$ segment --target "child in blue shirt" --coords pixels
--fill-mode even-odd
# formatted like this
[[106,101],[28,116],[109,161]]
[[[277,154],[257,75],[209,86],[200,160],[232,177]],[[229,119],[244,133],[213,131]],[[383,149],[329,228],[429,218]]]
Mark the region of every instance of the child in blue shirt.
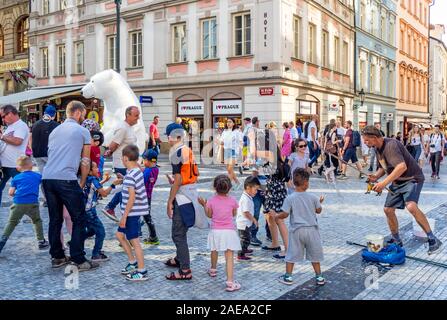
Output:
[[40,174],[32,171],[33,165],[31,158],[27,156],[20,156],[17,161],[17,169],[20,173],[12,179],[11,186],[9,190],[9,195],[14,197],[13,200],[13,204],[10,209],[10,214],[8,222],[4,229],[3,234],[0,239],[0,252],[1,252],[11,234],[24,215],[26,215],[30,217],[34,226],[39,249],[45,249],[49,247],[49,243],[45,240],[43,231],[42,222],[39,211],[39,203],[38,199],[39,193],[39,188],[42,178]]
[[103,244],[105,237],[105,230],[101,220],[97,217],[96,207],[99,196],[105,197],[111,193],[116,186],[122,183],[121,179],[114,180],[110,187],[104,188],[102,184],[106,182],[111,178],[108,174],[103,181],[99,180],[100,173],[97,164],[91,160],[91,169],[84,188],[83,190],[86,202],[86,229],[85,238],[95,235],[95,244],[92,253],[91,261],[101,262],[106,261],[109,259],[102,251]]
[[144,221],[148,226],[150,236],[142,241],[146,244],[159,245],[159,240],[157,236],[155,226],[152,220],[151,213],[151,200],[153,189],[155,185],[158,178],[159,170],[157,166],[157,162],[158,154],[154,149],[148,149],[142,156],[144,163],[145,168],[143,172],[146,191],[147,197],[148,198],[149,214],[144,216],[143,217]]

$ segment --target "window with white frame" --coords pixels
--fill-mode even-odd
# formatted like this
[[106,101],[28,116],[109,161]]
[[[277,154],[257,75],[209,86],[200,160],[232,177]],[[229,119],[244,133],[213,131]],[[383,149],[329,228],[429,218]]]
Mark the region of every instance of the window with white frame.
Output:
[[323,30],[322,33],[322,43],[321,41],[322,49],[322,66],[327,67],[329,67],[329,47],[328,49],[329,43],[329,34],[327,31]]
[[370,67],[370,76],[369,91],[372,93],[374,93],[376,88],[376,66],[374,60],[373,62],[373,58],[371,58]]
[[375,34],[375,23],[374,23],[376,16],[375,18],[376,14],[376,10],[372,6],[371,12],[370,27],[369,25],[370,29],[370,33],[373,34]]
[[296,58],[300,59],[301,58],[301,54],[300,50],[301,46],[300,44],[301,40],[301,18],[296,16],[294,18],[293,30],[294,38],[293,37],[294,49],[293,56]]
[[366,7],[364,2],[362,1],[360,4],[360,27],[363,29],[365,29],[366,23]]
[[385,95],[386,95],[386,86],[387,82],[386,79],[387,75],[385,69],[385,63],[383,60],[380,65],[380,94]]
[[386,41],[386,16],[382,15],[381,16],[381,39],[385,41]]
[[56,47],[57,51],[57,75],[60,76],[64,76],[66,73],[66,49],[65,45],[60,45]]
[[63,10],[67,9],[67,0],[59,0],[59,10]]
[[142,67],[143,64],[142,59],[143,54],[142,31],[137,31],[135,32],[131,32],[130,35],[130,67],[134,68],[137,67]]
[[359,77],[360,87],[361,89],[365,88],[366,89],[365,83],[366,83],[365,79],[366,73],[366,65],[365,60],[359,59]]
[[107,37],[107,68],[116,70],[117,69],[116,52],[116,36],[114,35],[112,36]]
[[345,74],[349,74],[349,43],[345,41],[343,41],[343,47],[342,51],[343,57],[343,63],[342,72]]
[[187,47],[186,40],[187,42],[186,33],[186,23],[177,24],[172,26],[172,62],[176,63],[181,62],[187,62]]
[[77,42],[74,47],[75,49],[75,72],[76,74],[80,74],[84,73],[84,42]]
[[202,50],[201,59],[212,59],[217,58],[217,23],[216,18],[211,18],[209,19],[202,20],[201,25],[201,37],[202,41],[201,42]]
[[42,10],[42,14],[44,15],[49,14],[49,0],[41,0]]
[[41,77],[43,77],[44,78],[49,76],[49,71],[48,48],[46,47],[40,49],[41,65]]
[[233,27],[234,33],[233,31],[234,41],[234,56],[250,55],[252,51],[251,48],[251,17],[250,13],[242,13],[240,14],[235,14],[233,17]]
[[311,63],[316,63],[316,27],[314,24],[310,23],[308,27],[308,61]]
[[389,43],[394,46],[395,44],[395,18],[394,16],[390,16],[389,33]]
[[394,97],[395,95],[395,83],[394,74],[395,64],[391,63],[390,62],[389,69],[388,73],[389,71],[388,77],[389,81],[388,82],[388,96]]
[[339,37],[335,36],[334,37],[334,70],[339,71],[340,71],[340,42]]

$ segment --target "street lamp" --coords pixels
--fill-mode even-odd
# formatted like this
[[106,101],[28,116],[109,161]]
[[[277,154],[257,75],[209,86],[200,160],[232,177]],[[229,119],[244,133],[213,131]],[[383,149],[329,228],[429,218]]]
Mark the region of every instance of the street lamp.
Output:
[[365,98],[365,93],[363,87],[359,93],[360,100],[361,102],[361,106],[365,105],[364,104]]
[[115,0],[116,10],[116,49],[115,47],[116,55],[116,70],[119,74],[120,72],[120,9],[122,2],[122,0]]

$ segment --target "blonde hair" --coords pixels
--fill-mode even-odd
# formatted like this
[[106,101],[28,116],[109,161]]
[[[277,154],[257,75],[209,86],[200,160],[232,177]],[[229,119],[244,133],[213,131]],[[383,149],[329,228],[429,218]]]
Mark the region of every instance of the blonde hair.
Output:
[[177,117],[175,121],[177,124],[181,124],[182,122],[182,118],[178,117]]
[[86,108],[85,106],[82,102],[75,100],[73,100],[69,102],[66,108],[66,112],[67,116],[71,116],[78,110],[82,112],[87,109]]
[[21,155],[17,160],[16,163],[18,167],[23,167],[27,166],[32,165],[32,161],[30,157],[25,155]]
[[277,126],[275,122],[274,121],[270,121],[268,125],[269,128],[272,129],[278,128],[277,127]]

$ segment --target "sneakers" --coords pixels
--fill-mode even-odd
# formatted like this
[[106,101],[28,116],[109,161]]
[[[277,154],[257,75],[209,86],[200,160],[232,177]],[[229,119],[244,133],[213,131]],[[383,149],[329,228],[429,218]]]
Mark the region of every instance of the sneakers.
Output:
[[107,256],[102,252],[99,253],[101,254],[94,256],[92,256],[91,261],[96,262],[104,262],[109,260],[109,257]]
[[145,281],[149,279],[147,270],[143,270],[145,271],[135,271],[131,273],[126,275],[126,280],[136,282],[141,281]]
[[8,239],[9,238],[3,237],[1,237],[0,240],[0,254],[5,245]]
[[288,285],[292,285],[294,283],[293,280],[292,276],[287,274],[283,274],[285,275],[281,275],[278,279],[278,281],[284,284]]
[[149,238],[151,237],[144,239],[143,242],[144,244],[149,245],[159,245],[160,243],[159,239],[157,237],[153,238]]
[[251,238],[250,245],[259,247],[260,246],[262,245],[262,241],[261,241],[257,238],[253,238],[252,240]]
[[128,263],[126,267],[121,270],[121,274],[126,275],[131,273],[135,271],[136,271],[136,270],[138,266],[137,262],[136,262],[132,264],[130,263]]
[[86,261],[80,264],[75,264],[73,265],[77,266],[79,272],[89,271],[97,269],[99,266],[100,265],[96,262],[91,261],[87,260],[86,260]]
[[252,258],[245,255],[238,255],[237,260],[242,261],[248,261],[252,260]]
[[248,250],[244,250],[243,253],[245,255],[252,255],[253,254],[253,250],[251,249],[246,249]]
[[49,242],[44,239],[45,240],[38,241],[38,248],[41,250],[45,249],[49,247]]
[[58,259],[54,258],[51,260],[52,268],[58,268],[68,264],[70,261],[70,259],[69,258],[65,256],[64,258]]
[[281,247],[273,247],[273,248],[268,246],[264,246],[263,245],[262,250],[273,251],[281,251]]
[[430,255],[435,253],[438,252],[442,245],[442,242],[438,239],[436,237],[433,239],[429,239],[428,242],[429,246],[428,253]]
[[339,178],[337,179],[341,180],[345,180],[349,178],[345,175],[347,174],[342,174],[344,173],[340,174]]
[[114,209],[110,209],[106,207],[107,208],[102,209],[102,211],[106,217],[107,217],[113,221],[115,222],[119,222],[119,220],[116,216]]
[[366,176],[362,173],[359,173],[359,179],[364,179],[365,177]]
[[239,168],[239,171],[240,175],[243,175],[243,170],[242,166],[237,167]]
[[285,255],[277,254],[272,256],[274,257],[272,258],[279,260],[283,260],[285,259]]
[[321,275],[317,275],[315,279],[316,279],[317,286],[318,285],[320,285],[321,286],[325,284],[325,278]]

